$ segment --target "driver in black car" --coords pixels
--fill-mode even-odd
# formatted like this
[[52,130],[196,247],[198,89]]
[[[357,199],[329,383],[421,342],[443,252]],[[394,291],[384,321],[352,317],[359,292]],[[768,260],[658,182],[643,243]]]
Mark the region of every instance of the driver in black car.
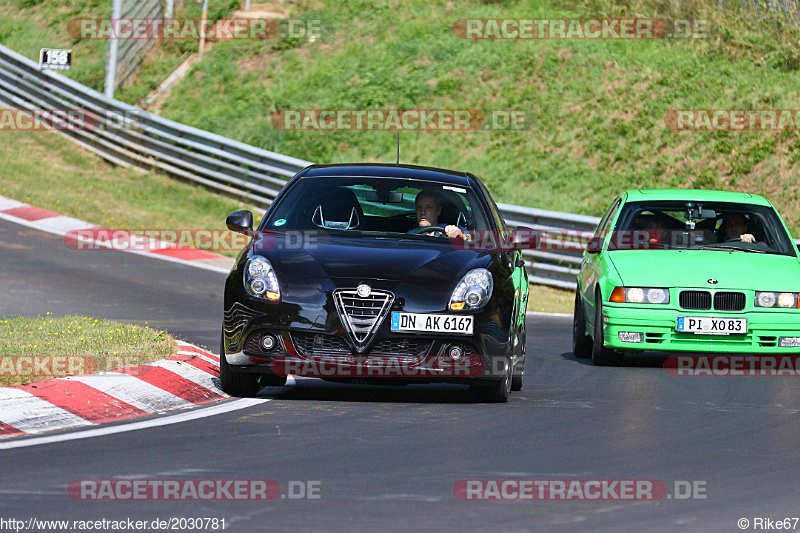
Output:
[[[419,227],[410,230],[409,233],[420,233],[423,227],[435,227],[439,225],[438,218],[442,210],[439,199],[434,193],[427,191],[421,191],[417,196],[415,200],[416,216]],[[444,227],[444,233],[450,238],[460,238],[468,241],[471,240],[471,235],[463,229],[455,225],[448,225]],[[430,231],[428,235],[441,236],[442,231]]]
[[747,221],[743,215],[739,213],[726,213],[723,218],[723,222],[720,228],[723,240],[731,240],[738,239],[746,243],[754,243],[756,240],[753,234],[748,233],[748,225]]

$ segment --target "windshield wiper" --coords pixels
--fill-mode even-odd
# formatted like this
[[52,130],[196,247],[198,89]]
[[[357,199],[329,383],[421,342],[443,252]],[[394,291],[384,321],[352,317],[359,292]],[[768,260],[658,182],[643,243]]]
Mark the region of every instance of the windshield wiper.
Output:
[[768,253],[763,250],[737,247],[739,246],[720,244],[715,244],[713,245],[705,245],[699,248],[705,250],[737,251],[742,252],[763,253]]

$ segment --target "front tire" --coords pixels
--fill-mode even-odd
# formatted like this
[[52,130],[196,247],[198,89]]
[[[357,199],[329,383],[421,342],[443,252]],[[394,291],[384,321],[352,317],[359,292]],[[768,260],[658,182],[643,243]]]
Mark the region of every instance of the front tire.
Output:
[[603,325],[602,318],[602,297],[599,290],[596,295],[595,315],[594,336],[591,355],[592,363],[596,366],[616,366],[622,363],[624,359],[622,355],[610,349],[604,347]]
[[227,362],[224,344],[224,337],[221,337],[220,348],[220,380],[222,390],[231,396],[240,397],[247,397],[255,395],[260,389],[262,385],[259,382],[260,374],[256,373],[236,372]]
[[586,335],[586,324],[583,301],[582,301],[579,288],[576,292],[573,319],[573,353],[576,358],[586,359],[592,356],[592,351],[593,343],[591,338]]
[[483,403],[507,403],[511,389],[513,369],[510,361],[506,361],[503,377],[488,384],[480,383],[470,384],[470,391],[476,401]]

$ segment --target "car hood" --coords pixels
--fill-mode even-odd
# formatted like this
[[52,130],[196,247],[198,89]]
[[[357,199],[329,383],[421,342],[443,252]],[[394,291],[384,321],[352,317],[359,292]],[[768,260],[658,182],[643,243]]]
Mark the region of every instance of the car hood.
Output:
[[254,243],[254,252],[267,258],[271,263],[281,279],[291,278],[355,278],[392,280],[425,284],[438,284],[445,283],[449,286],[472,268],[486,267],[491,260],[491,251],[456,249],[449,241],[439,242],[418,241],[409,239],[369,238],[322,238],[292,246],[287,237],[276,235],[259,243]]
[[[763,253],[734,252],[706,250],[626,250],[609,252],[609,258],[625,286],[722,288],[796,292],[800,292],[800,263],[796,257]],[[716,279],[717,283],[712,286],[708,279]]]

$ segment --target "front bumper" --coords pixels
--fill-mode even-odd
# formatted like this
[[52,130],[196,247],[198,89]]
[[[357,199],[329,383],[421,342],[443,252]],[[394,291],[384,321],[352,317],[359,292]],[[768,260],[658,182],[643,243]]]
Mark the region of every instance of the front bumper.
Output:
[[[772,354],[800,353],[800,347],[779,347],[779,337],[800,337],[800,310],[781,310],[729,312],[713,311],[692,311],[652,305],[646,306],[603,302],[604,346],[626,352],[653,351],[711,353],[749,353]],[[678,316],[724,318],[747,318],[747,332],[743,335],[710,335],[676,332]],[[619,341],[619,332],[643,333],[643,343]]]
[[[233,353],[226,353],[226,362],[241,371],[265,372],[277,375],[293,375],[334,380],[380,380],[412,382],[453,382],[464,383],[480,379],[498,378],[502,375],[500,361],[505,359],[478,353],[474,337],[430,337],[420,340],[409,337],[396,337],[389,346],[380,340],[373,345],[375,349],[359,354],[343,349],[343,337],[339,335],[314,333],[300,330],[278,330],[264,326],[252,328],[241,350]],[[279,340],[278,346],[269,353],[263,353],[251,339],[260,337],[265,331],[275,335]],[[465,354],[455,360],[447,355],[447,348],[456,344],[463,347]],[[307,340],[316,336],[326,338],[325,342],[316,347]],[[408,341],[410,347],[398,349],[398,344]],[[335,347],[330,347],[331,340],[339,340]]]

